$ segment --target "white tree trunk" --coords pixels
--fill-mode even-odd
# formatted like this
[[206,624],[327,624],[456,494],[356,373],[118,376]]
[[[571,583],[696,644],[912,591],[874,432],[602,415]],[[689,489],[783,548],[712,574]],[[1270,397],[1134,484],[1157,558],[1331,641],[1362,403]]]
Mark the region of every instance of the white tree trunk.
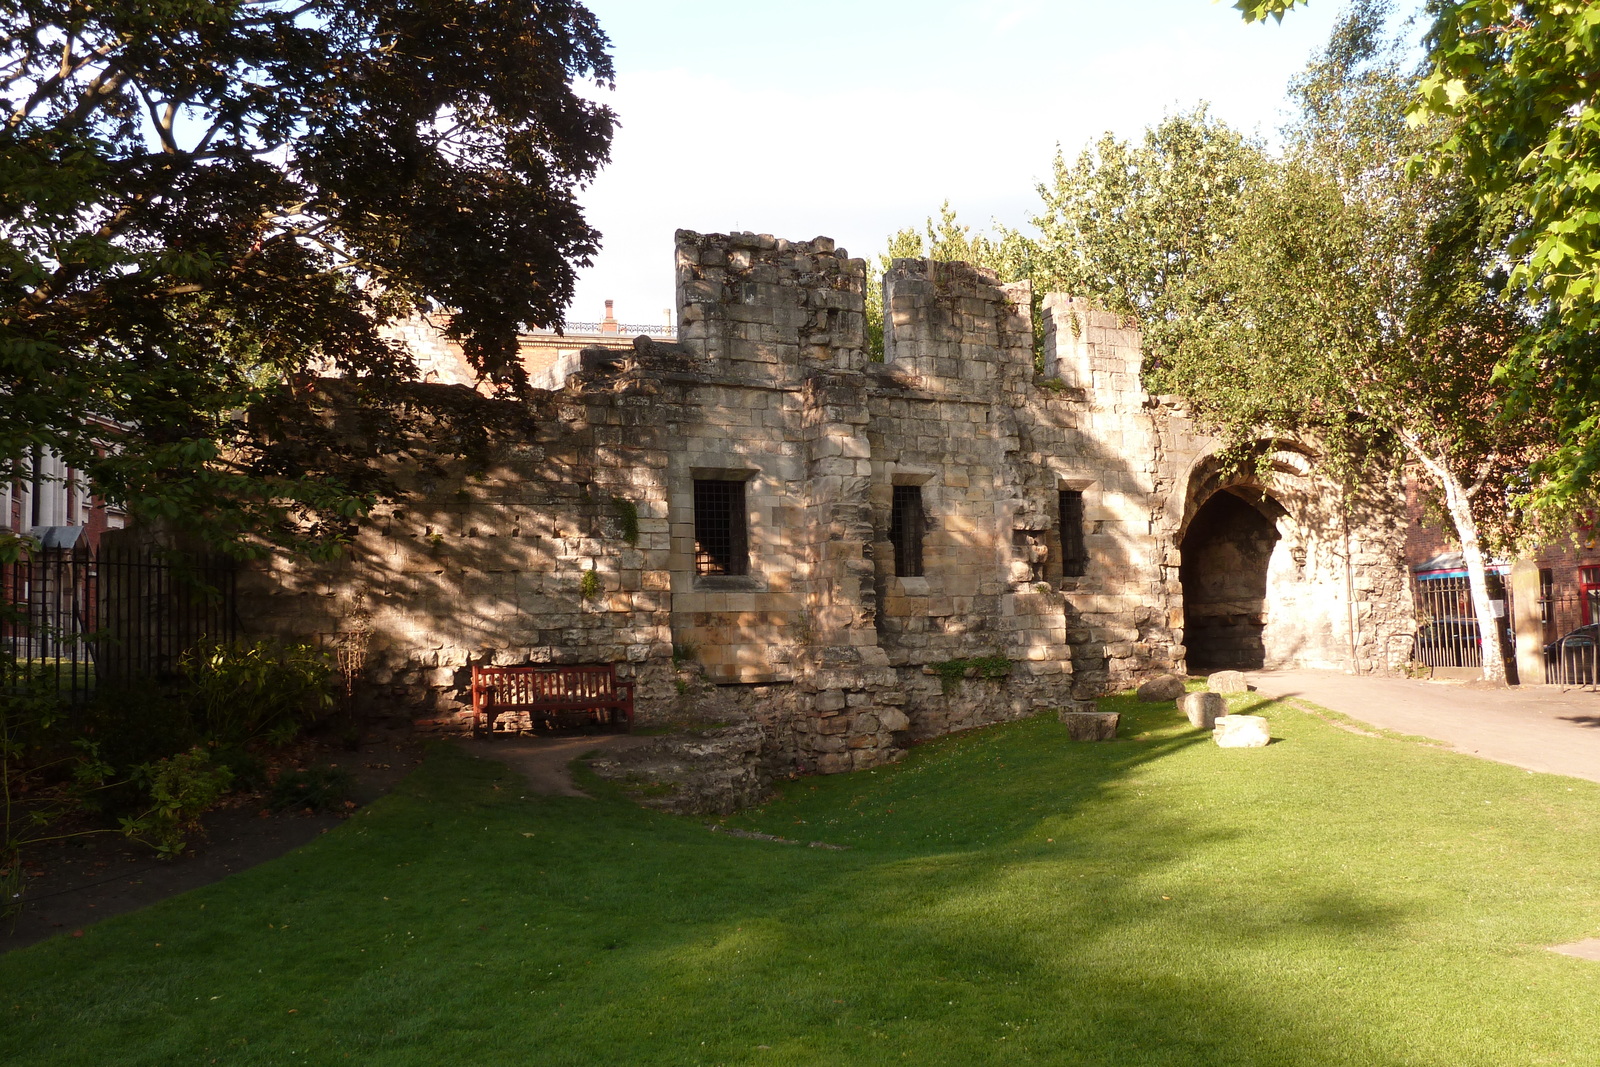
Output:
[[1443,490],[1447,512],[1452,520],[1467,568],[1470,594],[1479,631],[1482,656],[1482,676],[1485,681],[1506,684],[1506,668],[1499,636],[1500,620],[1495,617],[1487,586],[1487,574],[1481,542],[1467,489],[1442,458],[1429,455],[1412,435],[1401,432],[1402,441]]

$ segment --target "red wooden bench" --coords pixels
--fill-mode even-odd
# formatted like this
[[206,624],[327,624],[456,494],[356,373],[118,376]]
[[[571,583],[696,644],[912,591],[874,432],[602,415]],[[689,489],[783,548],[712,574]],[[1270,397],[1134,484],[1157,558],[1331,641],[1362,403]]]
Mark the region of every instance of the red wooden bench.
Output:
[[472,697],[475,731],[493,737],[495,720],[506,712],[528,712],[531,725],[542,723],[545,727],[605,724],[616,730],[632,727],[635,683],[617,680],[615,664],[556,666],[472,666]]

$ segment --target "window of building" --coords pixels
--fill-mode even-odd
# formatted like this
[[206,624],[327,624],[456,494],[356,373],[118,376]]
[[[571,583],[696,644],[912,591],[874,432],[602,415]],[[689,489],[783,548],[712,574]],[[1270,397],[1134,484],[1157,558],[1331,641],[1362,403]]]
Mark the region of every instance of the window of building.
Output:
[[1086,573],[1088,557],[1085,534],[1083,495],[1081,490],[1059,490],[1059,527],[1062,552],[1062,572],[1064,577],[1081,577]]
[[694,485],[695,569],[696,575],[745,575],[748,571],[748,540],[746,523],[745,484],[744,480],[696,479]]
[[1588,625],[1600,619],[1600,567],[1586,566],[1579,569],[1581,616],[1582,624]]
[[895,485],[893,491],[890,525],[890,539],[894,546],[896,575],[902,577],[920,577],[924,575],[923,556],[923,540],[925,529],[921,487],[914,485]]
[[1539,568],[1539,602],[1540,622],[1548,625],[1553,621],[1554,597],[1554,573],[1552,568]]

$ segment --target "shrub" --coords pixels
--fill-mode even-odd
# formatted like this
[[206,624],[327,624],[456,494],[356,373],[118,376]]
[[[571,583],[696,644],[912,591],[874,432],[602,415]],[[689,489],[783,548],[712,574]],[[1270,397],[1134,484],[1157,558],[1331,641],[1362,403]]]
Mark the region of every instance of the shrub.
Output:
[[21,860],[24,852],[32,846],[89,831],[64,831],[60,819],[87,808],[86,800],[103,789],[112,769],[100,758],[92,741],[73,737],[65,705],[52,685],[15,659],[9,650],[0,648],[0,918],[10,917],[21,907],[25,889]]
[[347,771],[331,766],[314,766],[305,769],[292,771],[281,775],[273,786],[268,803],[273,811],[308,809],[315,811],[333,810],[348,799],[354,778]]
[[228,769],[232,776],[232,785],[235,790],[253,792],[267,789],[272,783],[267,764],[260,756],[239,745],[217,747],[211,752],[215,763]]
[[165,858],[172,858],[182,853],[187,843],[185,835],[201,832],[200,817],[213,808],[230,787],[233,775],[227,768],[213,765],[209,753],[199,747],[134,769],[134,781],[146,790],[150,807],[139,817],[122,819],[123,831],[131,838],[149,843]]
[[81,713],[81,732],[96,743],[103,759],[117,768],[129,768],[185,751],[205,741],[197,724],[193,698],[186,689],[177,685],[152,683],[144,686],[108,687],[97,690],[88,706]]
[[335,666],[327,652],[313,645],[262,640],[205,646],[185,655],[179,664],[196,706],[197,722],[207,740],[223,745],[238,745],[261,737],[275,745],[285,744],[328,712],[334,704],[331,682]]

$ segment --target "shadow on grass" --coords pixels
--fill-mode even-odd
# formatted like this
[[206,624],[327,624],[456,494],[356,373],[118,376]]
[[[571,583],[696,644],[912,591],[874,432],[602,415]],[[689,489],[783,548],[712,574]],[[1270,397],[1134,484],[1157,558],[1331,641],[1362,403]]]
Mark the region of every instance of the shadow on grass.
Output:
[[[219,1063],[350,1062],[401,1064],[997,1063],[1307,1065],[1435,1062],[1391,1056],[1330,976],[1352,960],[1349,948],[1406,921],[1405,908],[1337,887],[1271,896],[1272,874],[1249,867],[1288,862],[1250,847],[1229,793],[1201,788],[1170,769],[1179,758],[1199,776],[1229,774],[1173,710],[1126,706],[1126,741],[1072,745],[1054,720],[1033,720],[925,744],[893,768],[793,783],[780,798],[736,821],[766,831],[852,845],[846,853],[799,849],[709,834],[699,822],[637,809],[591,777],[599,801],[526,796],[506,769],[441,749],[398,791],[313,847],[190,896],[0,962],[14,1008],[0,1059],[31,1063],[164,1063],[219,1055]],[[1228,863],[1196,859],[1238,853],[1237,891],[1214,883]]]

